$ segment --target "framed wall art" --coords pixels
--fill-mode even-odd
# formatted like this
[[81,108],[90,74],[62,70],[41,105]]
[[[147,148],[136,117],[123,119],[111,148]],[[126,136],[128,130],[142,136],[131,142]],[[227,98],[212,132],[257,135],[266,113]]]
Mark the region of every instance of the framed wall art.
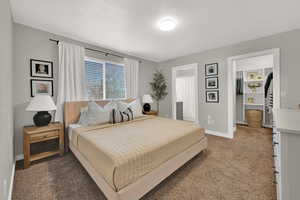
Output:
[[218,89],[219,87],[218,77],[208,77],[204,79],[206,80],[205,81],[206,89]]
[[53,81],[51,80],[44,80],[32,79],[30,80],[31,90],[31,97],[33,97],[38,94],[47,94],[51,96],[53,96]]
[[34,59],[30,59],[30,73],[31,77],[48,78],[53,78],[53,62],[49,61],[38,60]]
[[219,92],[218,90],[216,91],[206,91],[206,103],[219,103]]
[[218,63],[213,63],[209,64],[205,64],[205,76],[214,76],[218,75]]

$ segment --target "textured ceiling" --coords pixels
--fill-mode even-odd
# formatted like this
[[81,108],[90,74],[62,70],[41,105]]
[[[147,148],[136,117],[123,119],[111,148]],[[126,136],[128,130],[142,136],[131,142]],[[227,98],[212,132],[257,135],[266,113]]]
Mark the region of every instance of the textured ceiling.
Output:
[[[44,0],[11,0],[12,11],[15,22],[47,31],[114,50],[154,61],[163,61],[182,56],[247,40],[253,39],[293,29],[300,28],[300,14],[299,10],[300,0],[149,0]],[[164,16],[171,16],[177,18],[178,26],[173,32],[161,32],[157,26],[157,21]]]

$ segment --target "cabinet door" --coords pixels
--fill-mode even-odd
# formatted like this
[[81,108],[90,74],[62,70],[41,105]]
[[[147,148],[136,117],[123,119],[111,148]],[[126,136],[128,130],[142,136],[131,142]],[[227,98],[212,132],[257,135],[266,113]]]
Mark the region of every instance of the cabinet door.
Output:
[[281,182],[282,184],[281,179],[282,174],[281,167],[281,135],[279,131],[275,128],[273,130],[273,148],[274,162],[274,166],[273,170],[274,174],[274,184],[276,184],[277,196],[277,200],[282,200],[281,195],[281,189],[282,191]]

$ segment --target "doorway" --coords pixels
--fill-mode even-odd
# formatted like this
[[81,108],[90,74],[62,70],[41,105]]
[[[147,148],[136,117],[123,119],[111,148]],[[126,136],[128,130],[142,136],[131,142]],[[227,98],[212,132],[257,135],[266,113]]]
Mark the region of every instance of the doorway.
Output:
[[273,116],[273,79],[274,63],[273,55],[269,54],[271,55],[257,56],[247,58],[239,59],[235,61],[235,65],[236,79],[234,88],[236,88],[235,97],[234,101],[235,105],[234,110],[235,108],[234,118],[235,124],[246,125],[250,127],[261,128],[272,128]]
[[198,64],[195,63],[187,65],[174,67],[172,69],[172,113],[173,119],[180,120],[189,121],[193,122],[198,123],[198,117],[199,119],[198,112]]
[[280,56],[279,58],[280,53],[279,49],[269,49],[271,50],[267,50],[248,54],[236,56],[228,58],[228,132],[231,138],[235,137],[234,136],[234,132],[236,129],[236,95],[237,91],[236,89],[237,67],[237,62],[241,60],[249,59],[257,57],[267,56],[271,56],[272,57],[273,69],[273,108],[276,109],[280,108]]

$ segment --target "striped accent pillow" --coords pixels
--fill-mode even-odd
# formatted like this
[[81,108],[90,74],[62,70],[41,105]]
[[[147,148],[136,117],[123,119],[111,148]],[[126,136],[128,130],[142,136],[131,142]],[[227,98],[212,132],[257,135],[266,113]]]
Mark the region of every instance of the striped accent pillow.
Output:
[[113,109],[112,112],[112,122],[113,124],[133,120],[133,113],[131,109],[129,108],[128,108],[124,111],[123,112],[117,109]]

